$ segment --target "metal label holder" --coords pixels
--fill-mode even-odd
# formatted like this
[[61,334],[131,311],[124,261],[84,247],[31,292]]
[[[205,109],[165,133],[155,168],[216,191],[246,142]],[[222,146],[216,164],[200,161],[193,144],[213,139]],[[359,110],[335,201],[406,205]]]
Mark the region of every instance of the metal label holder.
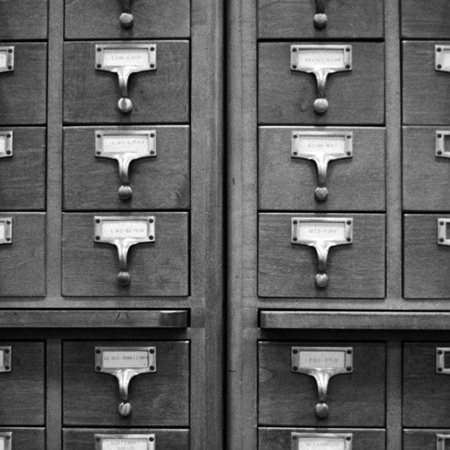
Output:
[[450,440],[450,434],[445,434],[440,433],[436,434],[436,450],[445,450],[447,440]]
[[6,218],[0,218],[0,230],[3,230],[3,233],[0,233],[0,245],[5,244],[11,244],[12,242],[12,217],[8,217]]
[[446,218],[438,218],[437,221],[437,241],[438,245],[446,246],[450,246],[450,238],[447,237],[447,227],[450,227],[450,219]]
[[0,46],[0,73],[5,72],[10,72],[14,70],[14,46]]
[[[291,432],[291,450],[325,450],[330,448],[330,441],[336,443],[336,450],[352,450],[353,433],[311,433]],[[323,446],[320,446],[320,441],[322,441]]]
[[2,358],[3,362],[0,366],[0,373],[11,372],[12,351],[12,347],[10,346],[4,346],[0,347],[0,353],[2,354]]
[[[450,45],[435,45],[435,71],[450,72]],[[448,56],[448,61],[447,59]]]
[[[155,434],[95,434],[95,450],[105,450],[104,445],[105,441],[135,440],[140,442],[145,441],[144,445],[145,449],[140,447],[138,450],[155,450]],[[109,449],[112,450],[111,446],[110,444]],[[132,447],[130,450],[134,450]]]
[[3,448],[5,450],[11,450],[12,448],[12,432],[1,432],[0,435],[0,441],[3,445],[4,446],[0,448]]
[[450,375],[450,367],[446,368],[445,365],[445,355],[446,353],[450,354],[450,348],[447,348],[440,347],[436,348],[436,373],[440,374],[449,375]]

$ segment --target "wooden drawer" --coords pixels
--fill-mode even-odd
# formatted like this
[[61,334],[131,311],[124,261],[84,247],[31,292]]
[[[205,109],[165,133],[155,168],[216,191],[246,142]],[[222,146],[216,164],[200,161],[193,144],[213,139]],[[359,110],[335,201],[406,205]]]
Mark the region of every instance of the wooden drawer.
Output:
[[[65,425],[89,426],[116,426],[120,427],[145,426],[189,426],[189,343],[185,341],[66,341],[63,346],[63,418]],[[156,370],[151,373],[141,373],[130,380],[128,401],[131,406],[131,414],[125,417],[119,413],[119,405],[122,401],[119,395],[119,383],[114,375],[97,371],[95,359],[97,347],[113,347],[123,351],[123,347],[129,348],[138,347],[154,347]]]
[[34,40],[47,38],[47,16],[48,0],[3,0],[0,4],[0,40]]
[[[39,342],[0,341],[0,347],[6,350],[10,347],[10,371],[0,371],[0,396],[1,400],[0,417],[0,423],[4,426],[42,426],[45,422],[45,343]],[[13,448],[43,448],[39,444],[43,437],[42,432],[36,430],[31,434],[18,432],[18,442],[26,442],[28,446],[24,447],[13,445]],[[2,350],[2,368],[6,369],[8,362],[8,356]],[[37,437],[36,447],[30,445],[30,436]],[[1,432],[13,430],[2,429]]]
[[[111,429],[106,429],[63,429],[63,440],[64,438],[63,450],[93,450],[96,440],[96,436],[104,435],[113,437],[118,435],[126,439],[126,435],[130,434],[139,435],[151,435],[154,444],[156,449],[173,450],[189,450],[189,431],[180,429],[170,429],[166,430],[162,429]],[[121,448],[118,442],[114,448]],[[127,442],[133,443],[132,440]],[[131,448],[135,448],[133,445]]]
[[[258,295],[264,297],[272,297],[363,298],[384,298],[385,292],[385,214],[288,214],[268,213],[259,215],[258,262]],[[339,225],[332,225],[333,231],[345,234],[341,227],[342,222],[352,222],[353,236],[348,245],[340,245],[330,249],[325,271],[319,270],[316,250],[308,245],[299,245],[293,242],[293,222],[296,218],[307,224],[313,219],[313,229],[311,233],[328,236],[330,231],[321,229],[329,225],[319,222],[324,219],[339,219]],[[329,277],[328,285],[324,287],[317,286],[317,276],[324,273]]]
[[[189,126],[146,126],[144,127],[108,127],[95,127],[65,128],[64,136],[64,210],[113,210],[154,209],[165,210],[188,209],[190,205],[190,175]],[[132,190],[132,198],[120,198],[118,191],[123,184],[119,175],[119,163],[117,159],[111,159],[112,155],[119,154],[119,158],[125,157],[123,151],[136,152],[136,156],[141,155],[142,150],[147,150],[149,157],[134,160],[129,167],[129,185]],[[103,151],[110,158],[100,157],[96,154],[96,148],[103,144]],[[154,151],[154,155],[150,155],[150,151]]]
[[[0,434],[2,443],[7,440],[10,441],[12,450],[20,449],[21,450],[46,450],[45,435],[45,428],[19,428],[15,427],[13,428],[0,428]],[[11,433],[8,437],[7,433]]]
[[404,297],[409,298],[433,298],[450,299],[450,280],[448,276],[450,269],[450,248],[438,243],[438,218],[449,219],[449,214],[429,214],[425,215],[415,214],[405,214],[404,219]]
[[[13,127],[9,128],[0,128],[0,146],[2,150],[0,161],[0,210],[44,210],[46,202],[46,145],[45,128],[32,128]],[[5,152],[11,151],[10,156]]]
[[[144,212],[131,214],[123,213],[95,215],[91,214],[63,214],[63,296],[187,296],[189,284],[188,275],[189,270],[188,253],[188,213],[161,213]],[[95,241],[95,216],[104,220],[109,217],[120,217],[128,221],[138,218],[147,217],[154,218],[155,233],[152,242],[145,242],[135,245],[129,250],[127,271],[131,274],[131,281],[126,285],[120,285],[116,277],[120,270],[117,246]]]
[[342,44],[333,42],[332,45],[340,45],[345,49],[351,47],[352,62],[351,70],[330,74],[327,80],[325,92],[329,105],[328,110],[322,114],[316,113],[313,105],[318,95],[316,77],[312,74],[291,69],[291,45],[310,45],[296,42],[259,43],[259,81],[258,104],[258,121],[262,124],[316,124],[320,125],[357,124],[382,124],[384,120],[384,43],[354,43]]
[[402,36],[406,38],[428,38],[441,39],[450,38],[450,6],[446,0],[429,0],[425,2],[421,0],[401,0],[401,22]]
[[382,38],[384,34],[383,24],[384,20],[384,0],[373,1],[369,0],[361,0],[355,1],[343,0],[331,2],[325,2],[324,12],[326,16],[326,23],[322,15],[316,17],[316,13],[320,13],[316,8],[316,1],[300,1],[274,2],[270,0],[258,0],[258,24],[259,38],[268,39],[294,39],[313,38],[314,40],[336,38],[354,39],[359,38]]
[[[422,430],[418,429],[410,430],[406,429],[408,430],[404,430],[403,439],[403,450],[436,450],[437,446],[438,439],[442,439],[442,441],[438,441],[447,444],[441,448],[445,450],[445,447],[448,447],[448,443],[450,439],[450,430],[446,429],[440,430],[439,429],[433,430]],[[441,435],[442,437],[437,436]]]
[[[154,123],[177,122],[181,123],[189,121],[189,92],[190,54],[188,41],[140,41],[138,42],[73,42],[65,43],[64,50],[64,122],[69,123]],[[126,48],[129,53],[131,46],[142,44],[156,49],[156,69],[131,74],[128,85],[128,93],[133,105],[132,111],[127,113],[120,112],[118,102],[121,97],[117,73],[96,69],[96,45],[100,45],[103,50],[109,45],[116,44]]]
[[[263,425],[329,427],[327,426],[354,427],[361,426],[383,427],[385,423],[385,348],[384,344],[360,343],[269,342],[259,342],[259,423]],[[325,402],[329,409],[327,417],[320,417],[316,411],[316,406],[319,402],[318,387],[314,377],[308,374],[292,371],[296,360],[293,354],[300,346],[305,348],[305,354],[297,353],[301,359],[314,353],[319,356],[319,351],[328,352],[328,356],[337,357],[329,352],[335,348],[340,351],[351,349],[352,369],[351,373],[341,373],[334,376],[329,380],[327,397]]]
[[131,2],[131,9],[132,21],[130,26],[130,17],[122,8],[123,2],[112,2],[108,0],[100,0],[93,2],[89,0],[65,0],[65,39],[121,39],[138,38],[142,39],[151,38],[176,38],[189,37],[190,31],[190,0],[157,0],[150,2],[145,1]]
[[11,124],[18,125],[44,124],[46,120],[47,86],[47,43],[26,43],[4,42],[1,46],[10,47],[14,47],[13,53],[14,57],[14,67],[12,71],[0,73],[0,94],[2,105],[0,109],[0,123],[4,126]]
[[[277,211],[289,210],[314,211],[385,211],[385,130],[377,128],[335,128],[289,127],[259,127],[259,209]],[[325,185],[318,182],[318,166],[324,158],[331,158],[327,165],[326,178],[327,198],[323,202],[315,193],[317,187]],[[298,155],[304,155],[301,160]]]

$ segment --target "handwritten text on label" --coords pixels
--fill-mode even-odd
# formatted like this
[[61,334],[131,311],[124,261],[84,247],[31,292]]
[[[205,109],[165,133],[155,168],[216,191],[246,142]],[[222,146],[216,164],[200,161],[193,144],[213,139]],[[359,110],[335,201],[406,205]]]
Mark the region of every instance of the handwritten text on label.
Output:
[[322,368],[341,368],[345,367],[345,355],[343,351],[300,351],[300,367],[303,368],[319,369]]
[[1,51],[0,52],[0,68],[6,68],[7,66],[7,51],[5,50]]
[[148,439],[142,438],[133,439],[129,438],[119,439],[115,439],[103,438],[102,443],[101,450],[149,450],[149,443]]
[[299,222],[299,240],[316,241],[332,241],[334,240],[345,241],[346,238],[345,233],[345,222]]
[[334,69],[332,68],[338,69],[345,68],[344,53],[344,49],[300,49],[298,51],[298,57],[297,64],[299,68],[314,68],[315,70],[323,68]]
[[345,154],[345,136],[309,135],[301,135],[296,142],[296,148],[299,154],[316,154],[320,153],[325,154]]
[[103,135],[103,151],[106,153],[143,153],[148,152],[149,148],[149,139],[148,135],[135,136],[125,135],[118,136],[118,135],[111,136]]
[[345,450],[345,442],[344,438],[338,437],[340,438],[319,438],[321,437],[313,438],[305,438],[299,437],[298,444],[298,450],[312,450],[310,449],[319,450],[327,450],[331,449],[336,450]]
[[126,48],[121,49],[113,48],[104,48],[104,52],[103,61],[104,66],[116,66],[120,67],[131,66],[149,66],[150,62],[150,58],[148,49]]
[[105,369],[109,368],[111,369],[128,368],[132,369],[145,368],[149,368],[149,355],[147,351],[104,351],[102,354],[102,364]]
[[122,238],[148,238],[148,226],[147,221],[142,220],[130,221],[112,221],[104,220],[102,223],[102,234],[103,238],[107,239]]

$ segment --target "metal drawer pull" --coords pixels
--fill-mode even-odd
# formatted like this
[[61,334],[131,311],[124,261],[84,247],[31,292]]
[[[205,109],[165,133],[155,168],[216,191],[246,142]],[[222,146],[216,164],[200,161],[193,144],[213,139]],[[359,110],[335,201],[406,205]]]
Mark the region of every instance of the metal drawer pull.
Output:
[[143,158],[156,157],[156,130],[138,131],[122,131],[118,130],[110,131],[103,131],[99,130],[94,132],[96,136],[95,145],[95,156],[99,158],[105,158],[114,159],[118,162],[121,185],[118,191],[119,198],[123,201],[130,199],[133,194],[130,184],[129,168],[132,161]]
[[130,416],[132,407],[129,401],[129,384],[132,378],[138,375],[146,373],[156,373],[156,347],[95,347],[95,368],[96,372],[111,374],[117,378],[119,385],[119,394],[121,401],[118,408],[120,416]]
[[123,11],[119,19],[121,24],[123,28],[128,28],[132,27],[134,22],[134,18],[131,12],[131,0],[120,0],[121,6]]
[[295,373],[305,374],[314,377],[317,385],[319,402],[315,408],[315,413],[318,418],[326,418],[329,412],[329,408],[326,402],[329,381],[331,377],[341,374],[348,374],[353,372],[353,347],[291,347],[291,371]]
[[327,286],[329,278],[326,273],[328,253],[330,248],[334,246],[351,244],[353,240],[353,219],[349,218],[315,218],[313,217],[305,218],[296,217],[291,219],[292,223],[291,244],[312,246],[316,249],[318,260],[318,273],[315,278],[316,287],[323,288]]
[[328,190],[326,186],[328,163],[335,160],[348,158],[352,158],[353,152],[352,144],[353,140],[353,132],[338,132],[332,131],[328,132],[308,131],[293,131],[291,143],[291,157],[294,158],[310,160],[315,162],[317,167],[318,186],[315,191],[315,197],[317,201],[324,202],[328,197]]
[[128,251],[131,246],[143,243],[154,243],[156,238],[155,235],[155,216],[145,216],[139,217],[131,216],[127,217],[119,216],[94,216],[95,228],[95,233],[94,242],[111,244],[117,247],[120,271],[117,276],[117,282],[124,287],[130,283],[131,277],[127,267],[127,261]]
[[133,105],[128,92],[128,82],[131,74],[140,72],[156,70],[156,52],[157,48],[156,44],[136,44],[124,43],[120,44],[96,45],[96,56],[95,64],[96,70],[108,71],[117,74],[119,83],[119,88],[122,96],[118,102],[118,108],[123,113],[127,113],[131,112]]
[[291,432],[291,443],[292,441],[291,450],[298,450],[315,449],[320,450],[327,449],[340,450],[352,450],[352,443],[353,433],[338,434],[332,433],[313,433]]
[[315,28],[320,29],[324,29],[327,25],[327,16],[325,13],[325,0],[316,0],[316,13],[314,17],[314,24]]
[[319,114],[325,113],[328,109],[329,104],[325,93],[327,76],[333,73],[352,70],[352,45],[291,45],[291,70],[296,71],[315,74],[317,85],[317,98],[314,102],[314,111]]

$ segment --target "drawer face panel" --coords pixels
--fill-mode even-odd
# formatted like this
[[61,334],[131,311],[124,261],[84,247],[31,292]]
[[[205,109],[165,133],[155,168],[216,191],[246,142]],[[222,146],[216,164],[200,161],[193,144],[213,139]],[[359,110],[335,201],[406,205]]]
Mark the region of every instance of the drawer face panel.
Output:
[[[337,211],[384,211],[385,205],[385,130],[372,128],[339,128],[283,127],[259,127],[259,209],[266,210]],[[318,166],[321,156],[329,152],[331,157],[340,158],[328,162],[326,173],[326,185],[328,196],[325,201],[316,200],[315,190],[320,184],[318,178]],[[316,158],[315,160],[295,157],[298,150]],[[347,157],[346,150],[351,150],[351,158]]]
[[[1,400],[0,417],[0,423],[4,426],[13,425],[26,426],[42,426],[45,422],[45,401],[44,397],[45,389],[45,348],[43,342],[23,342],[1,341],[0,347],[11,347],[10,360],[10,372],[0,372],[0,396]],[[1,355],[4,357],[2,367],[6,366],[6,355]],[[42,432],[35,432],[38,436]],[[13,431],[9,429],[4,431]]]
[[0,213],[0,221],[12,218],[12,240],[11,244],[6,243],[0,245],[0,264],[2,272],[2,281],[0,284],[0,297],[30,297],[44,296],[46,283],[45,264],[45,213]]
[[401,14],[402,36],[406,38],[450,38],[450,4],[445,0],[429,0],[425,2],[421,0],[401,0]]
[[403,204],[405,210],[437,211],[448,210],[450,206],[450,158],[437,156],[437,142],[443,141],[444,151],[444,157],[449,149],[449,136],[444,135],[450,132],[450,127],[404,127],[403,132]]
[[450,280],[448,276],[450,268],[450,248],[446,246],[438,244],[438,218],[450,219],[450,215],[440,214],[430,214],[426,215],[406,214],[404,218],[404,294],[406,298],[450,298]]
[[47,0],[3,0],[0,4],[0,40],[26,40],[45,39],[47,36]]
[[[259,48],[259,68],[258,121],[262,124],[316,124],[320,125],[357,124],[382,124],[384,120],[384,43],[348,43],[352,48],[352,70],[330,74],[327,79],[325,93],[329,104],[328,111],[323,114],[316,114],[313,104],[317,97],[317,84],[314,74],[291,70],[291,45],[302,45],[298,42],[288,42],[286,43],[260,43]],[[335,45],[346,45],[332,42]]]
[[[337,426],[360,426],[383,427],[385,422],[385,346],[380,344],[340,343],[282,342],[260,342],[259,350],[259,423],[263,425],[290,426],[312,426],[316,427]],[[316,417],[315,408],[319,401],[317,384],[313,376],[292,371],[292,358],[293,347],[306,347],[323,348],[328,351],[333,347],[349,347],[353,349],[353,369],[351,373],[337,374],[329,379],[326,403],[329,408],[328,417]]]
[[[168,430],[160,429],[109,429],[97,429],[80,429],[82,430],[66,429],[63,430],[63,450],[93,450],[95,445],[96,435],[122,435],[133,434],[142,435],[149,434],[154,436],[154,441],[155,449],[174,450],[189,450],[189,430],[173,429]],[[116,449],[128,449],[128,447],[122,447],[118,445]],[[135,448],[130,446],[131,449]]]
[[65,39],[99,39],[160,38],[189,37],[190,29],[190,0],[169,0],[135,1],[131,2],[131,12],[133,19],[132,26],[126,27],[122,26],[120,18],[124,11],[121,6],[124,2],[105,0],[98,0],[94,2],[87,0],[65,0]]
[[2,46],[10,46],[14,47],[14,69],[9,72],[4,72],[0,73],[0,96],[2,100],[2,106],[0,109],[0,123],[4,126],[11,124],[15,125],[42,124],[46,123],[47,85],[47,44],[43,43],[24,43],[4,42]]
[[[356,1],[344,0],[329,2],[325,2],[326,25],[323,29],[315,27],[316,1],[299,1],[277,2],[270,0],[258,0],[258,22],[259,38],[268,39],[272,38],[291,39],[313,38],[316,40],[334,38],[383,38],[384,0],[360,0]],[[319,16],[316,24],[322,23]]]
[[23,450],[46,450],[45,435],[45,428],[15,428],[0,428],[0,433],[12,433],[11,438],[12,450],[18,449]]
[[[432,343],[408,343],[404,344],[403,381],[403,426],[408,427],[445,427],[450,428],[450,375],[437,372],[437,348],[450,348],[450,342],[434,342]],[[445,369],[450,366],[446,360]]]
[[0,210],[43,210],[45,206],[46,185],[45,181],[46,173],[46,128],[0,128],[0,140],[2,151],[5,147],[6,142],[12,142],[11,155],[5,157],[3,151],[0,160]]
[[[189,62],[190,58],[188,41],[144,41],[135,44],[156,45],[156,69],[131,74],[128,84],[128,93],[133,105],[132,112],[122,113],[118,108],[118,102],[121,97],[117,73],[110,72],[96,69],[96,45],[108,46],[108,42],[81,42],[66,43],[64,47],[64,121],[68,123],[139,123],[189,122]],[[131,47],[134,43],[127,42],[123,44]]]
[[450,88],[450,72],[436,71],[436,45],[449,45],[450,41],[412,41],[403,43],[403,124],[408,125],[447,125],[450,108],[450,98],[446,93]]
[[[325,215],[301,214],[269,214],[259,214],[258,273],[258,295],[264,297],[306,297],[329,298],[341,297],[354,298],[384,298],[385,292],[385,214],[329,214]],[[352,220],[353,236],[351,244],[332,247],[329,251],[325,271],[319,271],[328,275],[329,281],[327,287],[317,287],[316,276],[319,272],[316,249],[307,245],[300,245],[292,243],[292,223],[295,218],[307,221],[311,219],[341,219]],[[311,233],[315,233],[317,228],[322,228],[319,223]]]
[[133,246],[128,252],[128,265],[127,269],[131,276],[129,284],[124,286],[119,284],[116,277],[120,270],[118,252],[115,245],[94,241],[95,229],[94,214],[63,214],[63,296],[188,296],[188,213],[157,213],[147,212],[130,214],[104,214],[97,216],[103,218],[119,216],[131,221],[139,217],[154,217],[155,233],[153,242],[143,242]]
[[[89,426],[119,426],[123,427],[142,426],[189,426],[189,343],[185,341],[102,341],[96,342],[78,341],[76,342],[65,342],[63,348],[63,413],[65,425]],[[156,371],[152,373],[142,373],[132,378],[129,384],[129,394],[128,401],[131,406],[131,415],[123,416],[119,414],[119,405],[122,401],[119,395],[119,383],[114,375],[96,371],[95,355],[96,347],[119,347],[134,348],[133,347],[155,347]]]
[[404,430],[403,437],[403,450],[436,450],[437,446],[437,435],[445,435],[449,437],[443,440],[446,445],[442,449],[448,448],[450,436],[450,429],[423,430],[419,430],[415,429],[413,430]]
[[[385,430],[379,430],[345,429],[325,429],[318,431],[316,429],[300,428],[266,428],[260,427],[258,431],[259,439],[259,443],[258,450],[299,450],[297,446],[293,447],[292,437],[292,433],[319,433],[343,434],[352,433],[352,449],[358,449],[385,450]],[[316,448],[329,448],[322,446]],[[335,448],[343,448],[341,445]],[[311,448],[309,447],[301,447],[304,448]]]
[[[65,128],[64,133],[64,210],[100,210],[167,209],[188,209],[190,205],[189,140],[189,126],[152,126],[142,127],[95,127]],[[128,141],[131,147],[135,139],[153,141],[155,155],[134,160],[129,167],[129,185],[132,190],[132,197],[125,200],[120,199],[118,191],[122,184],[119,174],[119,164],[117,159],[103,158],[96,156],[96,141],[103,141],[95,131],[103,132],[103,138],[108,140],[111,145],[107,150],[113,150],[115,146],[127,150],[124,141]],[[135,150],[137,146],[128,148],[129,151]],[[140,132],[148,135],[132,135]],[[148,136],[154,134],[154,139]]]

